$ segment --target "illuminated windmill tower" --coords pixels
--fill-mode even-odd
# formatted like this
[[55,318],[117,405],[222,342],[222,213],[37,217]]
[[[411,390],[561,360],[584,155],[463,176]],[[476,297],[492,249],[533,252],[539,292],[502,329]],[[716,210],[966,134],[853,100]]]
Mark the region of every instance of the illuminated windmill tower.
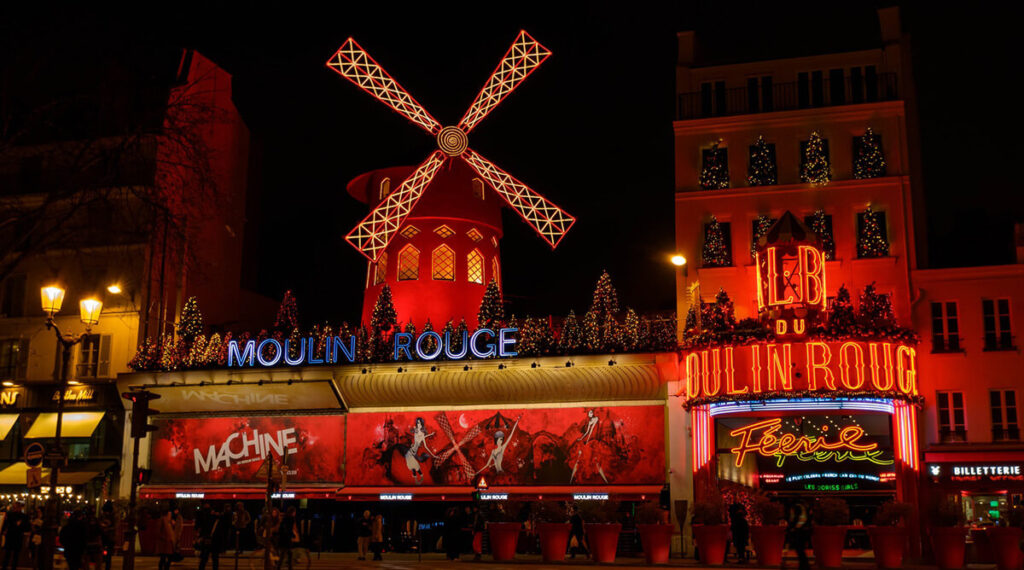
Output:
[[384,283],[391,287],[400,322],[413,321],[420,330],[428,317],[438,330],[447,320],[464,318],[472,327],[487,283],[492,277],[501,285],[499,242],[502,235],[500,208],[504,203],[516,211],[554,249],[576,219],[468,147],[467,134],[551,54],[524,31],[519,34],[457,126],[442,126],[350,37],[326,64],[436,138],[438,146],[419,166],[378,169],[364,174],[349,182],[348,191],[373,209],[345,238],[370,260],[362,314],[363,322],[369,323],[374,304]]

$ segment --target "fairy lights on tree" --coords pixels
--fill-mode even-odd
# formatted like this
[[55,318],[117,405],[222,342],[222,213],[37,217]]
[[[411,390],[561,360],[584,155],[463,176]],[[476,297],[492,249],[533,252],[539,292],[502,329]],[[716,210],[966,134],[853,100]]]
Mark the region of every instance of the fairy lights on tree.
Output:
[[803,162],[801,168],[801,181],[817,186],[827,185],[832,177],[832,173],[829,159],[824,147],[824,142],[817,131],[813,131],[804,149]]
[[858,151],[854,161],[854,177],[858,179],[867,179],[885,176],[886,172],[886,164],[881,146],[880,138],[872,132],[872,128],[868,127],[865,132],[860,138]]
[[818,236],[821,241],[826,260],[831,261],[835,259],[835,244],[831,225],[827,216],[824,210],[818,209],[812,215],[810,219],[810,229]]
[[879,213],[875,212],[869,204],[867,208],[862,214],[862,223],[859,229],[857,243],[858,253],[858,257],[863,258],[875,258],[888,256],[889,252],[889,245],[883,230]]
[[729,266],[731,262],[729,253],[721,225],[713,215],[710,222],[705,227],[705,236],[703,250],[703,263],[705,267],[716,267]]
[[857,315],[858,323],[868,335],[887,331],[895,327],[896,321],[890,297],[877,291],[874,283],[866,285],[861,294]]
[[561,332],[558,339],[558,349],[561,354],[571,354],[579,351],[582,343],[582,332],[577,318],[574,311],[570,310],[569,315],[563,320]]
[[699,179],[700,186],[706,190],[724,189],[729,187],[729,175],[725,152],[720,147],[721,139],[712,144],[704,155],[702,168]]
[[592,298],[591,311],[595,311],[600,318],[609,313],[617,313],[619,308],[617,292],[612,283],[610,275],[607,271],[604,271],[597,282]]
[[291,290],[287,290],[284,295],[278,310],[273,329],[285,331],[290,331],[299,326],[298,317],[297,302]]
[[753,228],[750,252],[752,259],[755,255],[755,254],[759,240],[766,235],[776,220],[766,215],[759,215],[757,219],[753,223]]
[[626,351],[632,351],[637,350],[641,345],[640,332],[640,318],[632,308],[628,308],[626,314],[622,328],[622,348]]
[[177,327],[177,332],[180,340],[189,346],[203,332],[203,318],[199,307],[197,298],[193,296],[188,298],[180,314]]
[[748,184],[751,186],[758,186],[775,185],[777,182],[777,168],[773,148],[765,140],[762,136],[758,136],[757,140],[751,148],[748,166]]
[[497,285],[496,281],[492,278],[487,285],[481,303],[478,314],[478,323],[481,328],[495,329],[499,328],[501,323],[504,319],[504,310],[500,290]]

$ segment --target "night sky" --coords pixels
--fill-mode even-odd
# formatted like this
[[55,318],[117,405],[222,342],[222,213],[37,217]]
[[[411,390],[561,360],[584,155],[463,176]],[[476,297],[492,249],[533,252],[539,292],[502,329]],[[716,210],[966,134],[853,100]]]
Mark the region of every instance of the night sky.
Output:
[[[305,321],[357,318],[367,265],[343,237],[368,211],[344,191],[345,184],[360,173],[380,167],[419,163],[436,145],[431,137],[327,68],[324,62],[351,35],[444,125],[457,122],[519,30],[524,28],[554,54],[470,134],[470,146],[579,219],[554,253],[512,211],[506,211],[502,249],[505,293],[517,315],[584,311],[601,270],[610,271],[623,303],[645,313],[674,310],[673,268],[666,262],[673,249],[673,162],[674,71],[677,31],[696,29],[702,51],[720,63],[878,47],[877,4],[788,3],[790,10],[777,10],[778,2],[722,2],[674,3],[644,10],[639,3],[416,3],[411,10],[379,2],[380,8],[355,8],[334,2],[328,11],[287,7],[264,11],[173,3],[161,14],[88,14],[74,9],[7,19],[0,26],[4,49],[28,49],[37,42],[96,41],[108,58],[125,51],[172,46],[196,48],[233,74],[236,102],[251,132],[256,166],[250,226],[260,253],[249,261],[247,286],[279,299],[285,289],[295,289]],[[1017,161],[1022,152],[1017,25],[1020,15],[993,3],[973,3],[969,11],[926,3],[904,5],[903,27],[911,33],[920,106],[932,266],[1012,263],[1012,226],[1024,217]]]

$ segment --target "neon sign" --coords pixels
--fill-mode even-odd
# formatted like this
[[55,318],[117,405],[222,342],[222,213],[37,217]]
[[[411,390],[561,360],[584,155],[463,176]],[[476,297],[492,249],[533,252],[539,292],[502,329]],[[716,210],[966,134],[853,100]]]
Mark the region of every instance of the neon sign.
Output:
[[[858,461],[866,461],[880,465],[893,464],[892,460],[881,459],[882,450],[878,449],[878,443],[859,443],[865,432],[860,426],[848,426],[841,429],[836,440],[830,442],[824,437],[799,436],[789,433],[778,434],[782,427],[782,418],[770,418],[730,431],[731,436],[740,438],[740,444],[730,450],[736,457],[735,466],[741,467],[748,453],[756,453],[765,457],[776,457],[777,466],[781,467],[789,456],[802,461],[831,462]],[[760,439],[752,443],[755,433],[759,433]]]
[[688,401],[719,396],[746,396],[763,393],[817,391],[863,393],[870,392],[893,394],[909,397],[918,395],[916,351],[912,346],[889,342],[843,341],[811,341],[799,343],[762,342],[738,347],[728,346],[692,351],[684,354],[685,392]]
[[[471,334],[467,331],[462,331],[460,343],[453,340],[450,332],[441,333],[426,331],[415,337],[410,333],[394,333],[393,338],[393,352],[395,360],[435,360],[443,355],[450,360],[460,360],[469,357],[481,359],[494,357],[505,358],[519,355],[514,349],[516,328],[505,328],[497,330],[481,328]],[[356,361],[356,337],[351,335],[348,339],[338,336],[326,338],[322,352],[317,350],[317,339],[312,337],[299,339],[297,354],[292,356],[291,338],[282,341],[272,338],[240,342],[234,339],[228,342],[228,367],[262,366],[267,367],[282,365],[292,366],[351,363]]]

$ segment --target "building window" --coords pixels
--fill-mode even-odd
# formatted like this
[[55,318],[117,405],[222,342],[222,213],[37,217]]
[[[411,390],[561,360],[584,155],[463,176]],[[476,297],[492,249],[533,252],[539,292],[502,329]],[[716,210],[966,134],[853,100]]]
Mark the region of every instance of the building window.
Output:
[[755,255],[760,239],[767,235],[769,229],[775,224],[777,220],[766,215],[762,215],[752,221],[751,238],[751,246],[750,250],[752,259],[755,258]]
[[983,299],[983,318],[984,328],[985,350],[1014,350],[1013,337],[1011,331],[1009,299]]
[[834,238],[832,216],[829,214],[825,214],[823,210],[819,210],[810,216],[806,216],[804,222],[818,236],[821,241],[823,250],[827,261],[834,261],[836,258],[836,247]]
[[492,258],[492,278],[499,287],[499,289],[501,284],[500,279],[500,265],[497,257],[496,256]]
[[476,250],[472,250],[467,256],[467,279],[469,282],[482,284],[484,280],[484,263],[482,254]]
[[933,353],[949,352],[958,352],[962,351],[959,334],[957,302],[951,301],[947,302],[931,302]]
[[1015,390],[990,390],[991,417],[992,419],[993,441],[1016,441],[1020,439],[1020,435],[1017,417]]
[[443,244],[433,250],[431,259],[432,265],[432,279],[452,281],[455,279],[455,252],[448,246]]
[[702,116],[722,115],[726,114],[726,102],[727,96],[724,81],[716,81],[712,82],[703,82],[701,85],[701,108]]
[[478,242],[483,239],[483,235],[479,230],[474,227],[467,232],[467,236],[474,242]]
[[477,178],[473,178],[471,182],[474,196],[475,196],[481,200],[485,200],[485,187],[484,183],[481,179]]
[[748,112],[752,113],[763,112],[771,112],[773,109],[773,80],[771,76],[763,76],[759,77],[751,77],[747,79]]
[[966,429],[963,392],[937,392],[938,424],[940,441],[944,443],[966,441]]
[[732,265],[731,248],[731,234],[729,222],[719,222],[713,218],[711,222],[704,225],[704,243],[702,253],[704,267],[723,267]]
[[373,283],[376,285],[383,283],[385,280],[388,257],[387,253],[385,252],[380,255],[378,260],[374,265],[374,278]]
[[385,177],[380,184],[378,195],[378,200],[383,201],[390,193],[390,178]]
[[109,375],[110,346],[111,335],[88,334],[79,345],[78,357],[76,363],[75,374],[76,378],[92,378],[105,377]]
[[411,239],[417,235],[421,231],[416,227],[411,225],[407,225],[398,233],[405,238]]
[[25,302],[25,293],[26,275],[12,275],[4,282],[3,291],[2,306],[0,306],[0,317],[14,318],[24,316]]
[[27,340],[19,339],[4,339],[0,341],[0,379],[8,380],[20,378],[24,378],[25,374],[25,366],[27,362]]
[[829,70],[829,105],[841,105],[845,104],[844,70],[840,68]]
[[434,229],[434,233],[441,237],[443,240],[455,234],[455,231],[446,225],[441,225]]
[[418,280],[419,257],[420,251],[410,244],[399,251],[397,279],[400,281],[407,280]]

